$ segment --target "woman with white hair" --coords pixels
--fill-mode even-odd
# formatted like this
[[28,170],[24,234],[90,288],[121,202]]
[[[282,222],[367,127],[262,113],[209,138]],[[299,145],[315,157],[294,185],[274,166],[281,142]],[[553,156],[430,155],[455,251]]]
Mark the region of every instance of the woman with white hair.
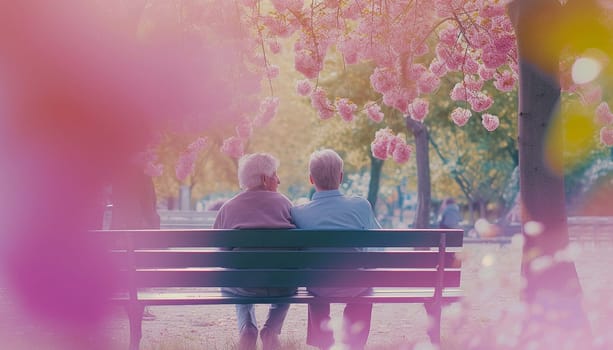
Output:
[[[293,205],[288,198],[276,191],[280,182],[276,172],[280,162],[270,154],[262,153],[255,153],[241,157],[238,164],[238,176],[241,192],[229,200],[220,208],[213,227],[220,229],[290,228],[295,227],[291,218],[290,210]],[[280,346],[279,335],[290,304],[272,304],[269,309],[268,317],[260,333],[264,350],[277,350]],[[255,350],[258,336],[258,329],[253,304],[236,305],[236,310],[240,337],[239,346],[241,350]],[[292,288],[223,288],[225,292],[243,296],[277,296],[294,294],[296,290]]]

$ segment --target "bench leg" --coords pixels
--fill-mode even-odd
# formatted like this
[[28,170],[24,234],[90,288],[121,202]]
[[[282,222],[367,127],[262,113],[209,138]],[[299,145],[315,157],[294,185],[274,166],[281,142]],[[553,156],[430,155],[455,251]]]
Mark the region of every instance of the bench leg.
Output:
[[138,350],[140,345],[140,341],[142,337],[142,319],[144,311],[144,305],[134,303],[127,306],[127,310],[129,319],[130,333],[130,339],[129,350]]
[[436,345],[440,345],[440,339],[441,317],[441,304],[435,302],[433,303],[428,303],[424,304],[427,315],[429,319],[427,333],[430,339],[431,343]]

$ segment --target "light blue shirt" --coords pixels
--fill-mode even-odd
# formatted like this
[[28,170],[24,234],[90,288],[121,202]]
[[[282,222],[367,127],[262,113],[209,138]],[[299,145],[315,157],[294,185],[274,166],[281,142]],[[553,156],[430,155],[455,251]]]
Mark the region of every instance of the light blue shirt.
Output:
[[365,199],[361,197],[351,197],[345,196],[338,190],[330,190],[326,191],[319,191],[314,194],[311,202],[291,208],[291,214],[292,218],[297,228],[304,229],[376,229],[381,228],[375,217],[370,203]]
[[[341,194],[339,190],[329,190],[327,191],[319,191],[314,194],[311,202],[302,205],[296,206],[291,209],[291,216],[297,228],[302,229],[379,229],[381,227],[375,217],[371,205],[366,199],[359,197],[348,197]],[[324,296],[356,296],[366,292],[370,288],[308,288],[313,294]]]

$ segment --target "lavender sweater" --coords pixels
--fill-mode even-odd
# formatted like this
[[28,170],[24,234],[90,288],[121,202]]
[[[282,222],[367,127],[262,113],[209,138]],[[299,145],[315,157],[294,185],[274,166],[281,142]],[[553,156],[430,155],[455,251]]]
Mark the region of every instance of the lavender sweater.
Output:
[[244,229],[267,228],[296,228],[291,218],[290,209],[293,206],[289,199],[282,194],[276,192],[261,190],[255,190],[251,191],[244,191],[235,196],[225,203],[220,209],[217,215],[213,228],[220,229]]

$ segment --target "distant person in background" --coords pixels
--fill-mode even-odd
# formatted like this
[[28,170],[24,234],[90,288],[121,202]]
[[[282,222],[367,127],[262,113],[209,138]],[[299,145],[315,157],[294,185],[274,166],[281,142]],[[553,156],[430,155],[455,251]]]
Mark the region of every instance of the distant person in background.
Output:
[[[309,163],[309,178],[316,190],[310,202],[292,208],[292,217],[298,229],[355,229],[364,230],[382,228],[375,217],[370,203],[365,199],[360,197],[343,195],[339,190],[343,177],[343,160],[336,152],[330,149],[326,149],[312,153]],[[372,303],[347,303],[343,312],[343,327],[344,333],[341,340],[351,350],[364,349],[370,331],[372,308]],[[307,344],[323,350],[329,350],[335,343],[333,334],[329,327],[330,317],[330,304],[324,303],[308,304]],[[368,294],[371,288],[307,288],[311,293],[321,296],[355,296]]]
[[[238,164],[238,178],[240,187],[243,191],[223,204],[219,210],[213,228],[219,229],[296,228],[291,219],[290,210],[292,204],[288,198],[276,191],[280,182],[277,172],[279,161],[270,154],[262,153],[256,153],[241,157]],[[258,328],[253,304],[236,304],[236,309],[238,328],[240,336],[239,345],[239,350],[255,350],[258,336]],[[262,341],[264,350],[276,350],[280,348],[279,334],[290,306],[289,304],[272,304],[269,309],[267,320],[259,334]],[[223,288],[224,292],[242,296],[257,297],[292,295],[296,292],[296,288]]]
[[443,201],[441,209],[441,215],[439,223],[439,228],[449,229],[460,228],[460,223],[462,220],[459,207],[453,198],[449,197]]

